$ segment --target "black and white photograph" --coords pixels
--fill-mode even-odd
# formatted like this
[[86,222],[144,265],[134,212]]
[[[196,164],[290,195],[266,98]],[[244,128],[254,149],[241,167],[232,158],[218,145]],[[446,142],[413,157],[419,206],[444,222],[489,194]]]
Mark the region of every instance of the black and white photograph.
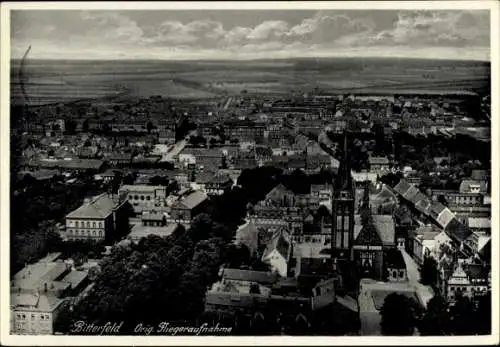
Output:
[[455,2],[283,2],[125,3],[2,3],[2,180],[2,344],[21,344],[25,341],[75,344],[83,336],[140,344],[141,339],[160,336],[165,344],[177,337],[197,338],[195,343],[219,343],[237,337],[242,344],[255,344],[259,337],[299,342],[298,337],[334,345],[379,336],[383,345],[393,337],[406,337],[418,345],[427,336],[461,343],[498,342],[498,122],[498,3],[493,1]]

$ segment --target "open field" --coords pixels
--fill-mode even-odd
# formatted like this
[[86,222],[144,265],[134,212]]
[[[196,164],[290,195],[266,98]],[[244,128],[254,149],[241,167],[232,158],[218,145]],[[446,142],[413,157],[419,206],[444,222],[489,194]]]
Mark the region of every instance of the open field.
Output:
[[[53,61],[26,60],[24,72],[24,86],[30,102],[39,104],[126,94],[133,96],[160,95],[173,98],[208,98],[220,95],[237,95],[246,89],[249,93],[262,94],[279,94],[294,91],[309,91],[317,87],[328,93],[362,93],[427,91],[437,93],[443,91],[454,92],[467,91],[481,93],[489,93],[490,67],[488,62],[461,61],[390,59],[333,59],[302,59],[267,61],[141,61]],[[19,74],[20,61],[13,61],[11,67],[11,96],[13,102],[23,102]]]

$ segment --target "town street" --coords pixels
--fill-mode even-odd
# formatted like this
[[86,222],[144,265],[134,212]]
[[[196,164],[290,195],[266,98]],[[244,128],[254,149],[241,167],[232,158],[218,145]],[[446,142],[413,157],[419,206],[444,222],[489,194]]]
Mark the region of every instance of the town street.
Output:
[[406,266],[408,279],[410,283],[416,287],[418,295],[422,302],[425,306],[429,300],[434,296],[433,290],[428,286],[423,285],[419,282],[420,278],[419,268],[414,260],[405,250],[401,250]]

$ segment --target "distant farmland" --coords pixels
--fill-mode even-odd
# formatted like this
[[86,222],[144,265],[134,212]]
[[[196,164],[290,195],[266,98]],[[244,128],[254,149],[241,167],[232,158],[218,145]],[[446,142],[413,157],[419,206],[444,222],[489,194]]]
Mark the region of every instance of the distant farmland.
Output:
[[[54,61],[28,60],[25,65],[24,82],[30,103],[39,104],[108,97],[120,95],[141,96],[160,95],[173,98],[209,98],[221,95],[235,95],[244,90],[250,93],[261,94],[279,94],[294,91],[309,91],[317,87],[325,92],[336,93],[418,92],[438,93],[443,92],[473,92],[481,94],[489,94],[490,68],[489,63],[470,61],[459,61],[391,59],[335,59],[309,59],[213,62],[209,61]],[[11,99],[13,103],[23,102],[18,74],[20,61],[13,61],[11,67]]]

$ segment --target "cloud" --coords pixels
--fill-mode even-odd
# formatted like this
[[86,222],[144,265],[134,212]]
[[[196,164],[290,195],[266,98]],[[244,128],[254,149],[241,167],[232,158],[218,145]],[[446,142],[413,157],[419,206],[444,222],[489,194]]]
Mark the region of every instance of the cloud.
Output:
[[139,43],[143,35],[143,29],[138,26],[136,22],[125,16],[112,11],[82,11],[81,18],[85,21],[91,23],[90,32],[86,33],[88,35],[98,33],[100,33],[105,40],[114,41],[112,40],[129,43]]
[[291,28],[287,35],[288,37],[310,43],[331,43],[343,37],[358,34],[371,32],[373,28],[367,24],[359,20],[354,20],[345,15],[325,15],[320,12],[313,17],[305,19],[298,25]]
[[[383,54],[377,51],[382,49],[393,54],[397,50],[406,55],[413,50],[433,47],[468,48],[473,51],[480,47],[487,49],[489,45],[489,12],[483,11],[394,11],[397,15],[388,17],[392,24],[382,26],[366,13],[365,17],[343,13],[320,12],[294,23],[283,20],[267,20],[256,23],[252,26],[230,26],[225,28],[223,22],[206,19],[184,22],[180,20],[169,20],[153,22],[139,21],[131,13],[110,11],[69,11],[63,15],[49,16],[42,12],[12,16],[12,47],[19,50],[32,40],[45,47],[40,50],[47,54],[52,48],[54,56],[58,56],[57,47],[66,47],[68,52],[77,52],[79,46],[84,54],[91,54],[92,47],[118,56],[146,56],[153,53],[158,56],[165,52],[189,56],[201,56],[211,54],[230,57],[237,54],[271,56],[320,54],[339,54],[349,52],[360,54]],[[456,50],[449,49],[450,54],[455,54]]]
[[359,42],[361,44],[394,45],[392,44],[405,45],[417,45],[464,46],[468,45],[479,46],[489,46],[489,17],[487,12],[455,11],[442,12],[426,11],[405,11],[398,14],[398,18],[392,29],[379,32]]

